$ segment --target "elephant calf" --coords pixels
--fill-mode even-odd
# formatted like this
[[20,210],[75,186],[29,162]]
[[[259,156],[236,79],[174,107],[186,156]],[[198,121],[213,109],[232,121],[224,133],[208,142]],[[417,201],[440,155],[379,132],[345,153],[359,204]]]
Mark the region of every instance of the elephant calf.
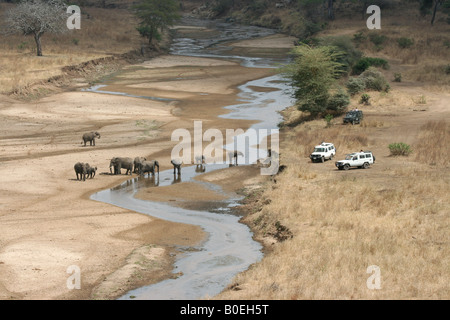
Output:
[[87,174],[86,174],[88,178],[92,178],[91,179],[95,177],[97,169],[97,167],[91,167],[87,168]]
[[91,133],[87,133],[83,134],[82,138],[84,143],[84,146],[86,146],[86,143],[89,142],[90,142],[90,146],[95,146],[95,138],[101,139],[100,138],[100,134],[97,132],[89,132]]
[[81,163],[79,162],[74,165],[74,169],[76,173],[77,180],[84,181],[86,180],[86,176],[88,173],[89,168],[90,170],[90,165],[87,163]]

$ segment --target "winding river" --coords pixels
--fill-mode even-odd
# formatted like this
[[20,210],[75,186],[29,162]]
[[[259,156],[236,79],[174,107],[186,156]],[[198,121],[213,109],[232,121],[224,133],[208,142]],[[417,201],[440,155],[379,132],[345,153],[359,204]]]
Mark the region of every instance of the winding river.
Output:
[[[237,205],[240,199],[229,199],[224,202],[224,207],[213,212],[189,210],[171,206],[165,203],[144,201],[133,197],[142,188],[164,186],[175,183],[172,170],[160,172],[158,184],[154,184],[150,179],[133,178],[116,187],[93,194],[91,199],[170,221],[201,226],[208,235],[207,239],[194,250],[187,250],[177,258],[173,272],[183,274],[175,279],[170,279],[128,292],[119,299],[191,299],[199,299],[213,296],[221,292],[237,274],[247,269],[252,264],[259,261],[262,257],[261,245],[252,239],[252,232],[247,226],[239,222],[240,217],[230,213],[230,208]],[[178,55],[220,58],[240,62],[244,67],[273,68],[283,60],[267,58],[227,55],[229,48],[226,43],[274,34],[274,30],[191,19],[183,21],[183,25],[212,28],[217,30],[211,38],[194,39],[179,37],[175,37],[170,54]],[[281,117],[278,112],[292,104],[288,87],[277,74],[270,77],[252,81],[240,86],[239,104],[226,107],[230,112],[223,116],[229,119],[238,119],[259,120],[251,129],[276,129]],[[201,173],[195,172],[195,166],[183,167],[183,182],[188,182]],[[227,168],[229,164],[207,164],[206,172]],[[88,89],[88,91],[116,94],[123,94],[115,92],[101,92],[102,85]],[[254,86],[268,88],[267,92],[258,92],[252,89]],[[219,186],[208,184],[209,189],[217,190]]]

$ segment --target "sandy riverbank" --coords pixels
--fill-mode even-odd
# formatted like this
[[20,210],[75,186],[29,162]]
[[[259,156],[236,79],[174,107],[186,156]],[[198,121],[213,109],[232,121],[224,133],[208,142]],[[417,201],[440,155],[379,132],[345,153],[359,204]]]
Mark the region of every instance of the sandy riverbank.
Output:
[[[129,177],[108,175],[109,158],[116,156],[146,156],[160,161],[162,170],[170,168],[170,151],[174,144],[170,139],[171,132],[178,128],[192,128],[194,120],[203,120],[205,128],[247,128],[252,122],[217,119],[218,115],[224,113],[222,107],[236,102],[237,85],[269,75],[271,71],[266,69],[245,69],[236,63],[211,59],[164,56],[139,65],[127,67],[115,80],[115,84],[103,89],[174,99],[166,102],[77,91],[64,92],[31,102],[18,101],[5,96],[0,101],[1,127],[0,152],[2,183],[0,197],[0,299],[109,299],[119,296],[131,288],[159,281],[164,278],[173,276],[171,267],[176,245],[191,246],[199,243],[205,236],[199,227],[168,222],[89,200],[91,194],[117,185]],[[78,161],[87,162],[98,167],[97,176],[84,182],[76,181],[73,166]],[[81,290],[69,290],[66,285],[68,277],[67,268],[73,264],[81,268]],[[94,147],[81,147],[81,134],[98,130],[102,135]],[[215,182],[226,182],[226,189],[233,192],[233,181],[241,181],[236,188],[243,187],[240,174],[223,177],[215,176]],[[171,190],[163,195],[169,199]],[[247,178],[252,182],[252,173]]]

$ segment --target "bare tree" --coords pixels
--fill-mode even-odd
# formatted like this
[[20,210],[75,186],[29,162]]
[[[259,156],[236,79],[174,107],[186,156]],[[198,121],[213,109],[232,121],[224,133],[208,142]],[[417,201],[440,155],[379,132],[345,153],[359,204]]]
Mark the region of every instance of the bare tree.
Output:
[[41,36],[45,33],[61,33],[67,30],[66,21],[68,14],[66,13],[67,7],[61,0],[23,0],[15,7],[9,10],[6,14],[5,22],[6,22],[7,33],[22,33],[27,36],[32,35],[35,39],[37,50],[37,56],[42,56]]

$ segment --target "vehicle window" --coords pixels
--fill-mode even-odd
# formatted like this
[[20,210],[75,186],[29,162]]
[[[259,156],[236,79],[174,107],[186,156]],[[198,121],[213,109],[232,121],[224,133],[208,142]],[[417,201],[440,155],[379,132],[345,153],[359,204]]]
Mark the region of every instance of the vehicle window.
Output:
[[352,156],[348,155],[345,157],[345,160],[351,160],[352,158]]
[[358,156],[354,156],[352,160],[358,160]]
[[360,155],[360,159],[364,159],[365,157],[365,155]]
[[366,158],[371,158],[373,156],[370,154],[366,154]]
[[324,152],[324,148],[315,148],[314,152]]

